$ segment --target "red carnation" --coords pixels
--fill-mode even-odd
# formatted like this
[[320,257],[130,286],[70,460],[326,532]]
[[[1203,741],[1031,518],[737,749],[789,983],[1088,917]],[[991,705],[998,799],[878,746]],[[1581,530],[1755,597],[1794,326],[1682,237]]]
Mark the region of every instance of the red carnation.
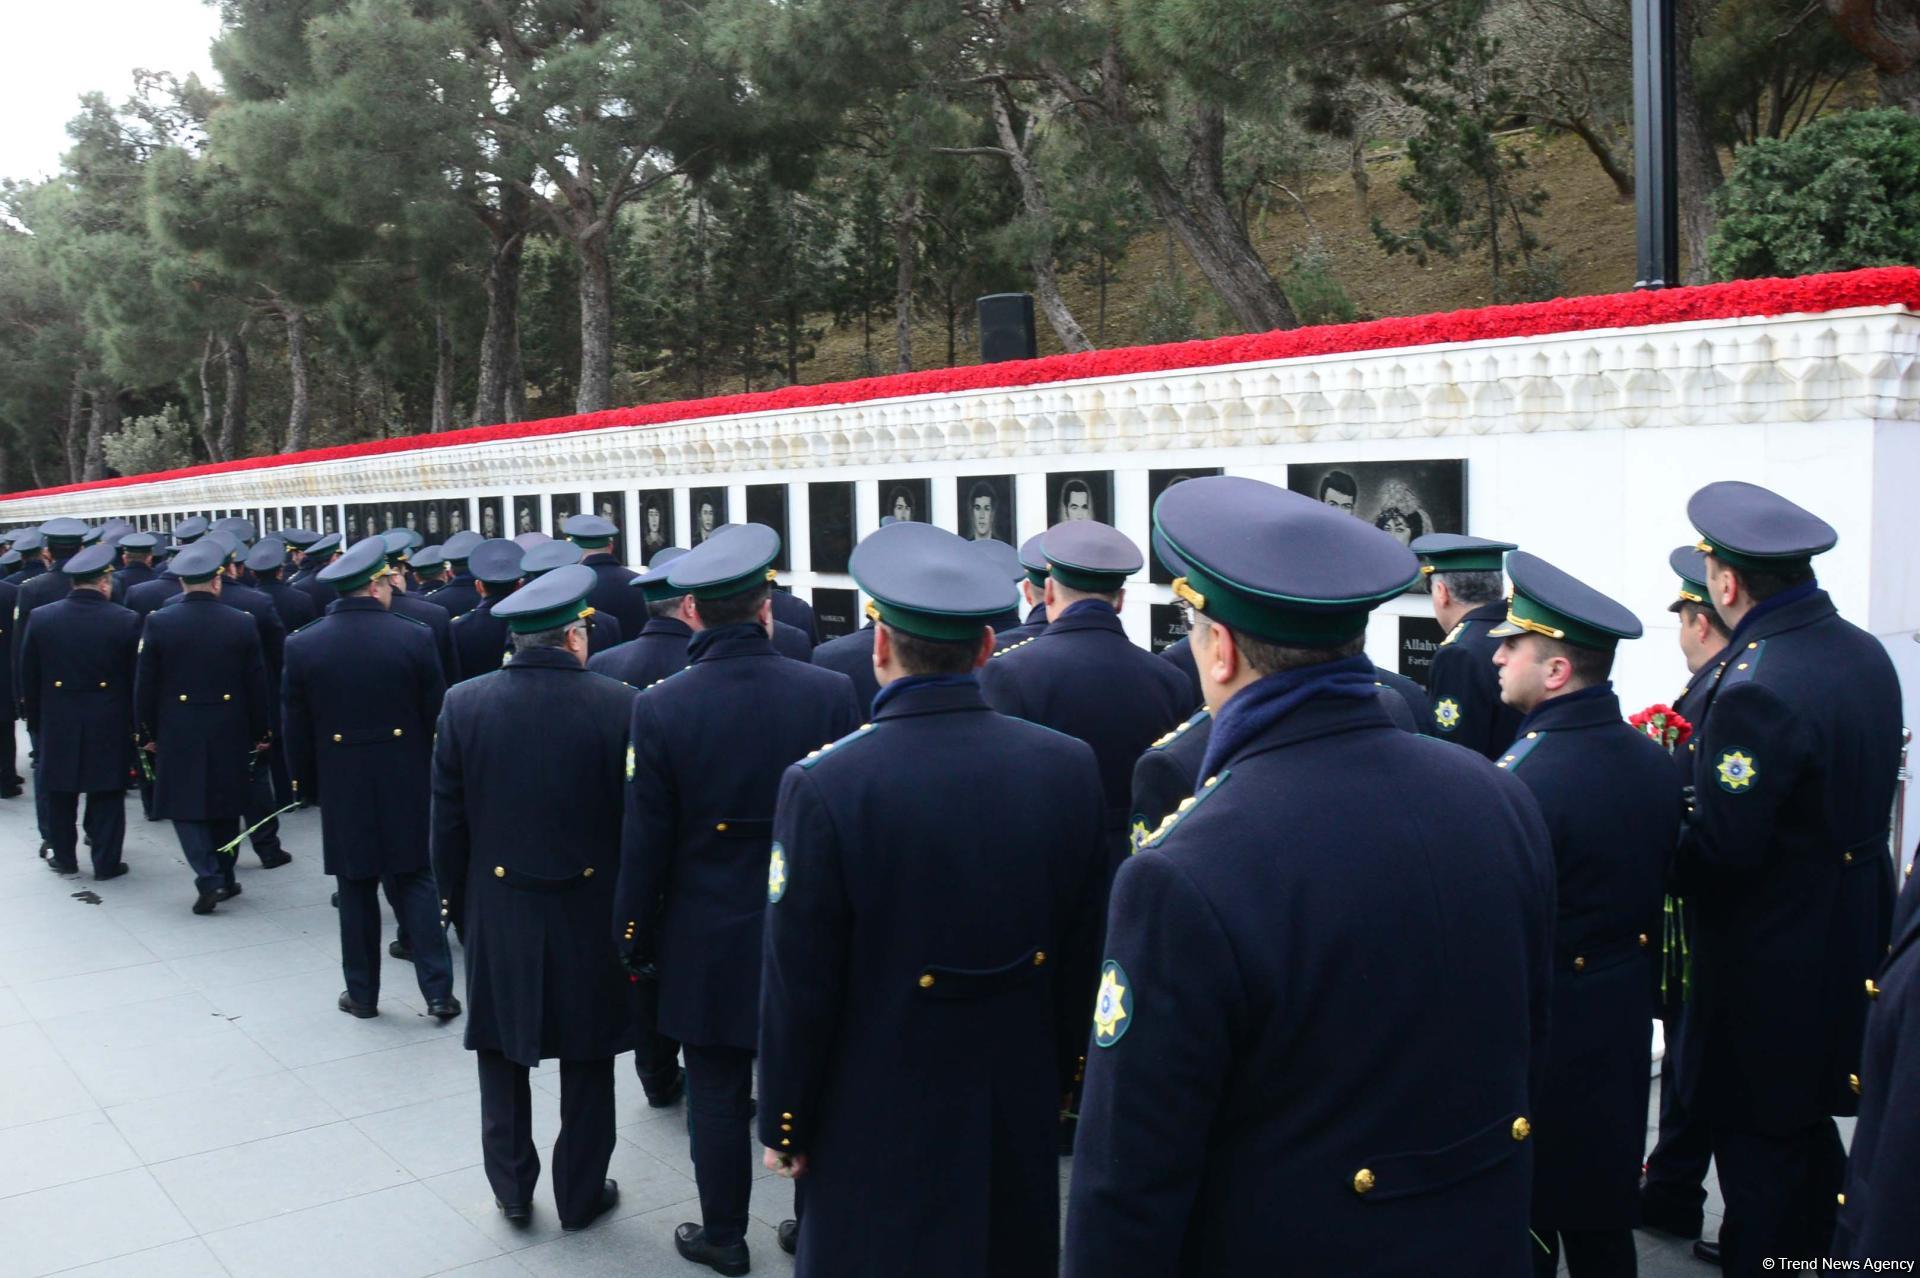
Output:
[[1670,753],[1675,751],[1691,737],[1694,726],[1669,706],[1657,703],[1631,716],[1628,722],[1640,729]]

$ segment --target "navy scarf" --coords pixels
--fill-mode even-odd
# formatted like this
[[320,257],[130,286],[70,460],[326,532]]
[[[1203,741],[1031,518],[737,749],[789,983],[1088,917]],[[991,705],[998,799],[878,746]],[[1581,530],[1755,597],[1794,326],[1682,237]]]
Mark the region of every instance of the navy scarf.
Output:
[[1817,580],[1808,580],[1757,604],[1745,615],[1728,640],[1727,651],[1738,650],[1740,639],[1747,633],[1765,616],[1811,597],[1819,588]]
[[874,698],[871,707],[871,715],[877,718],[883,707],[896,697],[910,689],[925,687],[943,687],[978,686],[977,676],[972,672],[964,674],[930,675],[912,675],[899,678],[881,688]]
[[1200,777],[1215,776],[1219,765],[1250,740],[1254,739],[1306,701],[1321,696],[1366,700],[1378,696],[1375,665],[1365,656],[1361,655],[1265,676],[1233,696],[1215,717]]

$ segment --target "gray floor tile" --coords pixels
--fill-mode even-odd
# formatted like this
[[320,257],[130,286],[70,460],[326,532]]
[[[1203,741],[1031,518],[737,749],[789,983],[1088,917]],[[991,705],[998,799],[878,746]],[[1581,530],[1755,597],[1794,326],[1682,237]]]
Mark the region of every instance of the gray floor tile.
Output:
[[[409,1010],[388,1001],[379,1017],[364,1020],[335,1011],[337,975],[327,976],[325,998],[309,1000],[307,1008],[269,1017],[241,1016],[234,1021],[236,1026],[288,1068],[298,1068],[405,1046],[421,1040],[421,1019]],[[315,1004],[326,1010],[315,1013]]]
[[527,1271],[512,1255],[505,1255],[444,1272],[435,1278],[525,1278]]
[[419,1278],[493,1257],[499,1250],[421,1184],[406,1185],[207,1235],[207,1244],[235,1278]]
[[236,1086],[209,1087],[114,1107],[106,1112],[134,1149],[151,1164],[337,1121],[342,1116],[309,1087],[289,1072],[261,1076]]
[[203,1241],[197,1237],[62,1272],[59,1278],[228,1278],[227,1272]]
[[157,1042],[234,1033],[233,1028],[204,995],[190,992],[115,1009],[109,1015],[91,1012],[45,1019],[39,1022],[53,1044],[70,1060],[77,1055],[141,1047]]
[[169,959],[169,967],[192,988],[214,992],[279,977],[304,973],[338,971],[338,953],[324,954],[304,938],[284,937],[267,943]]
[[0,1085],[0,1129],[47,1120],[93,1108],[95,1103],[78,1077],[38,1025],[28,1022],[0,1028],[0,1062],[4,1062],[4,1085]]
[[131,1170],[0,1200],[0,1278],[47,1274],[193,1237],[193,1230],[145,1169]]
[[427,1028],[433,1022],[422,1022],[422,1041],[384,1051],[302,1068],[294,1073],[348,1118],[417,1103],[477,1091],[477,1079],[470,1055],[462,1046],[457,1030]]
[[40,982],[154,963],[159,956],[130,935],[118,931],[101,933],[83,944],[46,944],[30,949],[19,949],[0,954],[0,977],[16,988]]
[[189,992],[184,983],[161,961],[146,964],[13,986],[31,1013],[37,1017],[52,1018],[85,1012],[100,1012]]
[[[481,1160],[478,1092],[381,1111],[352,1120],[369,1138],[423,1180],[477,1165]],[[543,1150],[550,1148],[558,1127],[558,1101],[535,1093],[533,1126],[536,1145]]]
[[100,1106],[115,1106],[176,1093],[211,1088],[233,1091],[242,1089],[246,1080],[281,1070],[281,1063],[229,1024],[222,1033],[165,1040],[143,1046],[80,1054],[69,1058],[76,1073]]
[[133,1168],[141,1164],[140,1158],[106,1116],[97,1109],[88,1109],[60,1118],[0,1130],[0,1199]]
[[0,988],[0,1027],[23,1023],[31,1019],[23,1003],[11,989]]
[[[478,1165],[426,1180],[427,1187],[503,1250],[516,1251],[564,1237],[552,1196],[551,1176],[544,1166],[534,1202],[534,1219],[527,1228],[512,1226],[500,1215],[483,1168]],[[620,1185],[620,1200],[611,1213],[584,1232],[591,1232],[611,1223],[685,1201],[697,1193],[692,1179],[670,1170],[631,1145],[618,1142],[607,1173]]]
[[153,1174],[197,1231],[204,1234],[412,1182],[414,1177],[346,1121],[191,1156],[151,1167]]

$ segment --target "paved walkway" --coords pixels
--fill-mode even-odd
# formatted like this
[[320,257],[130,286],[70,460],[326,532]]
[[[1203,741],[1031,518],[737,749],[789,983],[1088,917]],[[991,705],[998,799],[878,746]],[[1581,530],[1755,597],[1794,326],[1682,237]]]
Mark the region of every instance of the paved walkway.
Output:
[[[444,1028],[425,1016],[410,964],[386,960],[380,1018],[356,1021],[333,1008],[342,985],[330,881],[320,874],[317,815],[298,812],[282,828],[294,864],[268,873],[243,851],[240,896],[206,918],[191,916],[192,882],[167,825],[146,823],[129,795],[128,876],[97,886],[88,875],[56,877],[38,859],[30,797],[0,803],[0,1278],[58,1273],[146,1278],[415,1278],[446,1273],[472,1278],[702,1275],[673,1253],[672,1227],[698,1215],[681,1108],[650,1110],[626,1059],[617,1071],[621,1127],[611,1169],[622,1189],[614,1215],[578,1235],[561,1233],[544,1178],[532,1228],[517,1232],[498,1217],[480,1164],[476,1070],[460,1039],[461,1021]],[[757,1275],[793,1272],[772,1231],[791,1211],[791,1183],[764,1174],[755,1182],[750,1240]],[[1642,1274],[1709,1278],[1681,1244],[1641,1234]],[[535,1073],[536,1139],[548,1155],[557,1127],[557,1070]]]

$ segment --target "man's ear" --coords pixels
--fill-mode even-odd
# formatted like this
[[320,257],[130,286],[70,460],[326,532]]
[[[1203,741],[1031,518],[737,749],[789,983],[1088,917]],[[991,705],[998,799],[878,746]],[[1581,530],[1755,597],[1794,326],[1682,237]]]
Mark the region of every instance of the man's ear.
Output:
[[876,624],[874,628],[874,641],[872,663],[876,670],[884,668],[892,659],[892,642],[890,630],[884,625]]
[[1114,599],[1113,606],[1116,612],[1121,611],[1124,605],[1126,592],[1124,587],[1117,592]]
[[1432,600],[1435,606],[1442,609],[1450,607],[1452,603],[1451,592],[1446,583],[1434,576],[1429,575],[1428,579],[1430,586]]

